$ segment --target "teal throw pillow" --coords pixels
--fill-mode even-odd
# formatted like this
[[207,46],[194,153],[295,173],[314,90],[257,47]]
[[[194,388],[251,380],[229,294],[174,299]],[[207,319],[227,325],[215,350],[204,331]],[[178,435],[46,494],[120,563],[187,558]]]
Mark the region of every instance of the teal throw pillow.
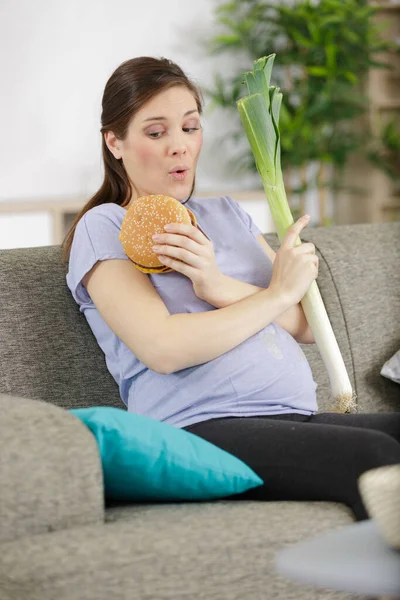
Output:
[[103,406],[69,410],[72,414],[79,418],[91,431],[96,439],[101,457],[106,500],[122,502],[149,501],[210,500],[240,493],[263,484],[263,480],[249,467],[239,459],[209,442],[183,429],[140,415],[117,408]]

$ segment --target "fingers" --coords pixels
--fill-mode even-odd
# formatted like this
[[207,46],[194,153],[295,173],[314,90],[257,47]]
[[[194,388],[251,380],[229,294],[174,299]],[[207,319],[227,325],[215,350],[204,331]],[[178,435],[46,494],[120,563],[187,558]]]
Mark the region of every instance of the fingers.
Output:
[[310,217],[309,215],[304,215],[299,219],[289,228],[281,245],[283,247],[287,248],[291,248],[295,247],[296,241],[302,230],[309,223]]
[[188,277],[190,277],[192,270],[193,272],[193,267],[192,267],[179,259],[175,259],[168,256],[158,256],[158,261],[165,266],[169,267],[178,272]]
[[295,253],[299,254],[306,253],[310,253],[315,254],[315,246],[313,243],[307,242],[308,243],[303,243],[299,246],[297,246],[294,250]]
[[157,246],[153,247],[153,250],[157,255],[160,262],[164,262],[165,259],[170,260],[177,260],[187,264],[192,267],[200,268],[202,264],[202,260],[200,256],[181,247],[175,246],[169,245],[171,246]]
[[315,278],[318,274],[319,263],[319,259],[315,254],[311,253],[303,253],[299,256],[301,256],[301,263],[299,264],[302,264],[303,268],[311,268],[312,272],[315,276]]
[[319,263],[319,260],[317,255],[309,253],[304,253],[302,257],[302,260],[304,264],[312,264],[318,267]]
[[[200,244],[207,244],[209,240],[206,237],[198,228],[192,225],[180,223],[172,223],[165,226],[164,228],[168,233],[172,233],[187,236],[195,241]],[[164,233],[159,235],[165,235]]]
[[157,236],[153,236],[153,240],[156,245],[152,247],[153,251],[162,253],[168,249],[168,247],[177,248],[175,249],[181,248],[191,252],[196,255],[201,255],[201,246],[197,243],[191,239],[187,237],[182,235],[166,234],[160,234]]
[[318,276],[319,260],[317,256],[315,255],[309,255],[308,258],[311,265],[314,270],[315,275],[315,279]]
[[152,241],[157,245],[165,245],[181,247],[191,251],[195,254],[202,255],[202,247],[209,245],[209,241],[198,229],[191,225],[174,223],[168,226],[168,231],[171,233],[163,233],[152,235]]

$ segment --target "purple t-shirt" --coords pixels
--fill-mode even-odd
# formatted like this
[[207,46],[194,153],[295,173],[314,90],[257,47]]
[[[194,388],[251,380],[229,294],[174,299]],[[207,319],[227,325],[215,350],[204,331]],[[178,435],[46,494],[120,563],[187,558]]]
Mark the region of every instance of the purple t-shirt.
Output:
[[[139,360],[115,334],[105,322],[80,281],[98,260],[113,259],[128,259],[118,238],[126,210],[113,202],[89,209],[77,225],[71,251],[67,284],[105,355],[107,368],[119,386],[121,398],[129,410],[180,427],[209,419],[230,416],[249,416],[295,412],[308,415],[317,412],[316,387],[309,364],[300,346],[290,334],[276,324],[272,323],[231,350],[213,360],[169,374],[160,374],[150,369]],[[272,263],[256,238],[261,232],[249,216],[236,201],[227,196],[215,198],[192,198],[184,204],[195,214],[199,227],[212,240],[217,265],[223,274],[257,286],[267,288],[272,274]],[[171,314],[211,311],[217,308],[195,296],[191,279],[175,271],[166,273],[147,275]]]

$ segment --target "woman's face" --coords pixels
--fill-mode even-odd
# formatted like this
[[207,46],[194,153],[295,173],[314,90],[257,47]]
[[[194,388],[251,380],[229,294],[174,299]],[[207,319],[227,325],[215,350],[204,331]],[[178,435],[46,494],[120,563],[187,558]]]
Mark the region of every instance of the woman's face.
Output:
[[[126,138],[119,141],[112,132],[106,132],[105,139],[108,147],[117,159],[122,158],[123,164],[132,183],[133,192],[130,204],[139,197],[151,194],[159,194],[171,196],[180,201],[184,200],[190,195],[198,159],[202,144],[202,129],[195,99],[191,92],[184,86],[176,86],[159,93],[139,110],[130,122]],[[175,173],[177,169],[185,169],[182,174]]]

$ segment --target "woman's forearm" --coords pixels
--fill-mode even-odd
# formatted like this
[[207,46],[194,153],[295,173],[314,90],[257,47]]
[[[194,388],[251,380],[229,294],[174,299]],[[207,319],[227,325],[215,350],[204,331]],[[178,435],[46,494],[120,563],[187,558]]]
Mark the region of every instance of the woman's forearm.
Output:
[[221,309],[197,313],[182,313],[169,315],[156,341],[160,362],[163,366],[163,372],[168,373],[190,367],[210,361],[229,351],[260,331],[288,309],[282,298],[269,289],[264,289],[259,292]]
[[[214,287],[203,299],[217,308],[223,308],[262,291],[266,289],[243,282],[222,274],[219,284]],[[308,325],[304,312],[300,303],[291,307],[273,321],[287,331],[300,343],[310,344],[315,342],[314,337]]]
[[236,279],[222,274],[217,284],[213,285],[212,289],[208,290],[202,297],[203,300],[218,308],[223,308],[261,291],[265,289]]

